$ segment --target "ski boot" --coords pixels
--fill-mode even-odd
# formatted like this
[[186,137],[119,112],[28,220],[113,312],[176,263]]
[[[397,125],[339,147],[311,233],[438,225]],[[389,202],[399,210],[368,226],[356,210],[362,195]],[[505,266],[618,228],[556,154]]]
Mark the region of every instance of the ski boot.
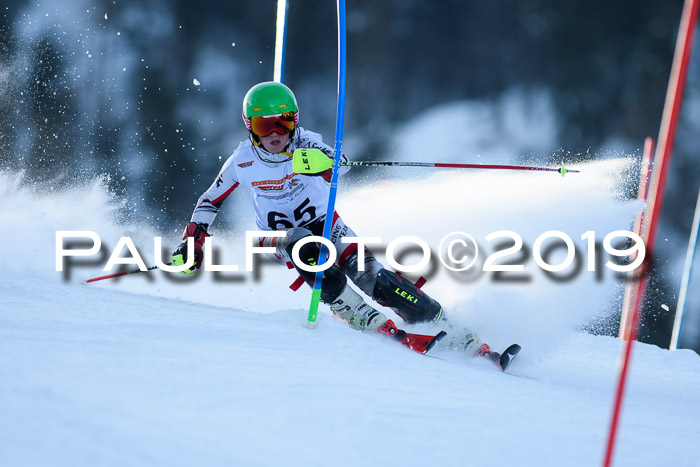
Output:
[[460,351],[472,357],[485,356],[486,352],[491,353],[489,346],[482,341],[477,334],[467,328],[457,329],[451,325],[443,317],[442,324],[446,325],[447,337],[441,341],[439,348],[442,350]]
[[330,307],[333,313],[345,321],[357,330],[369,332],[377,332],[388,320],[384,314],[376,310],[365,302],[359,294],[350,287],[346,286],[339,296],[335,300],[331,302]]

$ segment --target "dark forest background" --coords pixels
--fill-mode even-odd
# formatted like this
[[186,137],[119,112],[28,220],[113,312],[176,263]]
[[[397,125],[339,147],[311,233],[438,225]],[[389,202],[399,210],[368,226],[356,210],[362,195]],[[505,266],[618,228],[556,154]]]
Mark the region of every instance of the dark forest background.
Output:
[[[125,218],[142,218],[163,226],[180,225],[188,218],[193,203],[246,133],[240,118],[242,97],[251,84],[272,79],[276,1],[212,1],[194,3],[182,0],[46,1],[14,0],[0,9],[0,168],[23,171],[27,183],[42,181],[56,188],[106,172],[111,188],[129,200]],[[546,92],[551,98],[557,126],[556,143],[542,159],[564,152],[582,160],[624,153],[639,158],[644,138],[658,134],[683,1],[616,1],[492,0],[472,1],[348,0],[348,81],[346,118],[347,152],[356,160],[390,154],[386,136],[427,109],[456,100],[494,101],[511,90]],[[301,105],[302,124],[322,133],[331,142],[335,126],[337,71],[336,2],[290,0],[285,82],[294,89]],[[699,182],[698,153],[700,146],[700,58],[696,38],[659,237],[667,240],[658,247],[656,303],[674,303]],[[644,339],[667,346],[671,314],[653,311],[645,319]],[[700,316],[700,297],[689,296],[688,316]],[[684,343],[700,350],[700,331],[696,341]]]

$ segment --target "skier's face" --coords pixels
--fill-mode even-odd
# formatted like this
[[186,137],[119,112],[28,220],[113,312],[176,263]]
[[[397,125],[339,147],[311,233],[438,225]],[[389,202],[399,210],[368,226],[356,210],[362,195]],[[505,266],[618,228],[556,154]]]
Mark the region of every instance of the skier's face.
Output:
[[261,143],[266,150],[271,153],[280,153],[286,146],[288,142],[290,137],[290,133],[281,135],[275,131],[267,136],[258,136]]

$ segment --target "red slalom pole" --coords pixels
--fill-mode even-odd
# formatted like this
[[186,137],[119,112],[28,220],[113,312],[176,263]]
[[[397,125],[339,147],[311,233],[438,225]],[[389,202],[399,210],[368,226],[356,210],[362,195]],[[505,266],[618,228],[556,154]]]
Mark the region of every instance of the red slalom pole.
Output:
[[646,211],[642,237],[647,249],[647,255],[641,267],[641,280],[635,302],[628,338],[622,359],[606,451],[603,466],[608,467],[612,465],[613,451],[618,428],[633,343],[636,339],[643,300],[647,283],[645,279],[650,270],[656,232],[662,204],[667,170],[670,159],[690,58],[693,38],[697,21],[700,0],[685,0],[682,14],[667,93],[649,190],[649,202]]
[[683,9],[672,67],[655,155],[649,189],[649,198],[646,219],[644,223],[643,236],[647,249],[648,257],[651,258],[656,236],[658,224],[662,207],[668,168],[670,164],[673,146],[692,49],[693,40],[700,4],[700,0],[686,0]]
[[[636,305],[636,297],[639,295],[642,288],[642,283],[647,278],[641,273],[636,273],[632,272],[628,273],[625,289],[620,322],[618,337],[625,340],[629,339],[629,335],[633,311]],[[654,146],[653,138],[648,137],[645,139],[638,194],[638,200],[646,202],[647,198],[648,184],[649,177],[651,170],[651,159]],[[637,235],[642,236],[642,227],[644,220],[644,211],[640,212],[635,220],[633,230]],[[631,262],[636,256],[635,254],[634,258],[630,258]],[[640,271],[644,271],[643,267]]]
[[[624,393],[627,380],[628,371],[630,364],[633,344],[637,337],[641,305],[646,288],[646,282],[642,278],[643,284],[636,296],[636,303],[632,304],[634,308],[631,322],[629,326],[629,332],[624,351],[621,357],[622,363],[619,375],[618,382],[608,440],[604,464],[605,467],[610,467],[612,464],[612,456],[619,423],[622,403],[624,399]],[[643,267],[646,262],[642,264],[642,269],[646,269]],[[647,274],[643,270],[641,274]]]

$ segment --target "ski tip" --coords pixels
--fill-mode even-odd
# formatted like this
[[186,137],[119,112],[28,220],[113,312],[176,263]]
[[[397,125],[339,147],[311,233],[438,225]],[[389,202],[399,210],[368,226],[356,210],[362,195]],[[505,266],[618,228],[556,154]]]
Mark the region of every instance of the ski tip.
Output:
[[517,356],[521,349],[521,346],[517,344],[513,344],[507,348],[501,355],[499,359],[499,365],[502,371],[505,371],[515,357]]
[[422,353],[426,353],[429,351],[434,347],[436,343],[446,336],[448,334],[444,331],[440,331],[437,335],[435,335],[433,339],[430,341],[426,347],[425,351]]

